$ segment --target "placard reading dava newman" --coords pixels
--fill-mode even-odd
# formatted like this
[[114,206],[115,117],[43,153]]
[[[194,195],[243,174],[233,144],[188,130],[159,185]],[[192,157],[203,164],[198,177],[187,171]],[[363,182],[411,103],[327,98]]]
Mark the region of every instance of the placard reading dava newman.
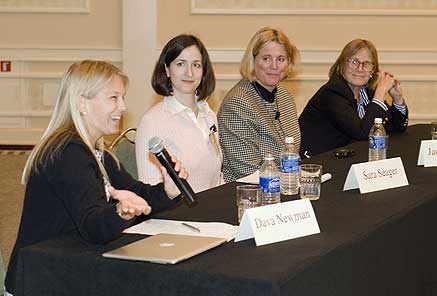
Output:
[[348,173],[343,190],[347,190],[359,188],[360,193],[366,193],[409,185],[405,172],[402,161],[400,157],[392,158],[383,160],[353,164]]
[[291,201],[249,209],[245,210],[234,242],[236,242],[252,238],[254,237],[257,246],[286,240],[318,233],[321,233],[310,200],[306,199],[301,200]]

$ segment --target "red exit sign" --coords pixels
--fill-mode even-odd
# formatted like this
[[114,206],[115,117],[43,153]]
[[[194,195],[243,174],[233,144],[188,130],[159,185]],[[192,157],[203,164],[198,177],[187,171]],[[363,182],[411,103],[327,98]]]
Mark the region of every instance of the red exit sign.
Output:
[[0,71],[3,72],[11,72],[11,61],[0,61]]

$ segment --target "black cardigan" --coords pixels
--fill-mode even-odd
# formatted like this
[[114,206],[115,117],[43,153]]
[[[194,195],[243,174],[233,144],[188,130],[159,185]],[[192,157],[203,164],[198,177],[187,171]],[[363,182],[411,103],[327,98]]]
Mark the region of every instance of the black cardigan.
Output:
[[[344,78],[338,75],[334,74],[325,85],[323,85],[309,101],[303,111],[299,118],[299,123],[302,137],[301,148],[301,156],[306,150],[309,155],[314,155],[340,147],[347,145],[353,141],[364,140],[368,139],[369,132],[374,122],[374,118],[379,117],[383,119],[386,131],[390,133],[395,132],[401,132],[406,130],[408,123],[408,109],[405,116],[393,106],[388,106],[388,111],[383,110],[380,106],[375,103],[370,102],[365,108],[366,114],[362,119],[358,116],[357,109],[357,104],[352,91]],[[370,101],[373,97],[374,91],[366,87],[366,89]]]
[[[125,221],[116,214],[116,201],[107,203],[103,180],[96,161],[84,143],[79,138],[72,139],[57,157],[45,167],[41,168],[39,172],[32,171],[26,187],[23,210],[17,240],[11,258],[5,283],[7,291],[13,294],[15,286],[20,283],[15,283],[15,273],[19,250],[24,247],[42,241],[69,233],[76,232],[86,241],[92,243],[106,243],[118,237],[124,229],[128,227],[132,221]],[[104,153],[104,165],[107,172],[112,186],[117,189],[129,190],[144,198],[152,208],[153,213],[173,205],[178,202],[179,198],[172,200],[167,197],[162,183],[155,186],[147,185],[135,180],[127,173],[123,167],[119,169],[115,161],[109,154]]]

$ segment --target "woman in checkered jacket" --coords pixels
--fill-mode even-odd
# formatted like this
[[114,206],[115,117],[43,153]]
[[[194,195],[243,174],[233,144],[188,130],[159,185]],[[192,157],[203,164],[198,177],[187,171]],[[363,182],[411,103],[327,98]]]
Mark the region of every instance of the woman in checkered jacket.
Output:
[[297,49],[282,31],[269,27],[265,27],[256,32],[248,45],[240,66],[240,72],[243,78],[226,94],[218,113],[219,138],[223,153],[223,165],[222,169],[225,181],[229,182],[250,174],[259,169],[266,154],[271,152],[278,162],[285,138],[292,135],[298,150],[300,143],[300,133],[295,102],[292,96],[280,82],[293,74],[295,69],[299,54]]

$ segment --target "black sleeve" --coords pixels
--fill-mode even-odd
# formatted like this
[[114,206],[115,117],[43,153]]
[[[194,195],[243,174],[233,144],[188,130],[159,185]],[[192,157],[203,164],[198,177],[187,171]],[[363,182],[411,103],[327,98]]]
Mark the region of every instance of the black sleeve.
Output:
[[356,110],[350,100],[343,94],[329,87],[321,91],[320,95],[321,96],[321,109],[331,123],[339,130],[350,137],[356,140],[363,140],[367,139],[375,117],[385,118],[389,117],[389,113],[387,112],[375,103],[369,103],[366,107],[366,114],[361,120]]
[[97,164],[93,157],[86,147],[75,144],[69,144],[62,153],[62,159],[57,160],[50,171],[49,181],[56,192],[56,196],[61,199],[67,213],[71,218],[81,236],[87,241],[97,243],[106,243],[118,237],[121,233],[132,222],[121,219],[116,212],[115,204],[107,202],[103,183],[103,179],[98,169]]
[[140,181],[136,180],[127,172],[122,164],[117,165],[116,161],[112,157],[109,153],[105,153],[105,167],[110,178],[110,183],[115,189],[131,191],[144,198],[151,207],[153,214],[168,208],[176,204],[180,201],[180,198],[170,199],[167,195],[164,189],[163,183],[161,183],[154,185],[145,184]]
[[384,119],[385,123],[385,128],[388,133],[399,132],[403,132],[407,129],[408,123],[408,108],[406,109],[406,113],[405,115],[400,112],[397,108],[392,105],[392,106],[389,107],[389,111],[390,117]]

